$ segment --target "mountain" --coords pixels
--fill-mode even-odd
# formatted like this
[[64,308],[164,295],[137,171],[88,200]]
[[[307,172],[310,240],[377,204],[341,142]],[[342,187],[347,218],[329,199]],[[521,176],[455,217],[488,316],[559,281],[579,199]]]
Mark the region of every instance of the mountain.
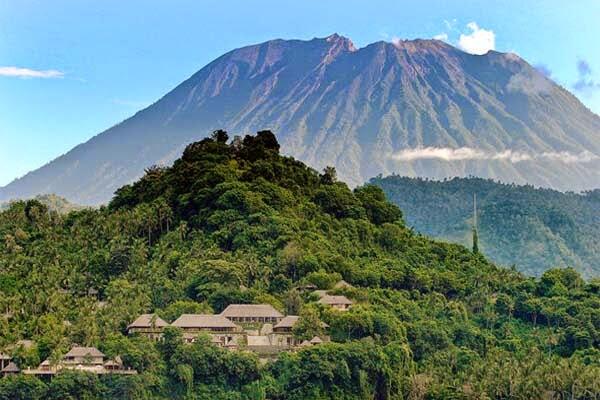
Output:
[[412,40],[395,43],[379,42],[357,49],[349,39],[334,34],[326,38],[307,40],[275,40],[234,50],[214,60],[152,105],[46,165],[0,189],[0,201],[31,196],[41,193],[56,193],[80,204],[106,203],[117,188],[140,177],[153,164],[167,165],[180,155],[185,145],[216,129],[245,133],[267,128],[277,132],[284,151],[318,169],[331,165],[335,166],[341,179],[357,186],[378,173],[439,178],[455,176],[473,175],[520,183],[528,182],[540,186],[574,190],[593,188],[600,180],[600,118],[586,108],[574,97],[516,55],[491,51],[484,55],[470,55],[438,40]]
[[[268,400],[551,399],[592,400],[600,391],[600,280],[585,281],[572,269],[546,271],[541,279],[528,278],[516,271],[500,268],[462,246],[433,240],[408,229],[397,206],[388,202],[380,188],[369,185],[352,190],[328,171],[321,174],[293,158],[281,156],[274,134],[264,131],[231,143],[222,132],[188,146],[170,168],[153,168],[138,181],[120,189],[107,207],[76,211],[65,216],[50,212],[37,201],[14,202],[0,217],[0,353],[9,355],[24,373],[0,378],[0,400],[124,399],[149,400]],[[271,332],[273,325],[235,320],[236,326],[194,328],[164,327],[160,341],[145,336],[161,328],[150,315],[151,329],[131,334],[126,327],[143,314],[153,313],[170,324],[184,314],[218,314],[232,304],[268,304],[285,314],[299,316],[290,333]],[[104,374],[101,365],[66,365],[59,360],[75,345],[96,348],[104,355],[139,373],[135,375]],[[308,285],[351,299],[351,309],[343,311],[324,305]],[[284,344],[309,340],[318,335],[325,343],[288,347]],[[29,340],[30,346],[14,346],[19,340]],[[30,375],[41,364],[43,376]],[[347,284],[334,289],[342,278]],[[238,338],[243,327],[248,333]]]
[[579,194],[562,192],[525,186],[510,185],[478,178],[455,178],[444,182],[395,176],[373,178],[370,182],[382,188],[389,199],[402,209],[407,223],[418,231],[434,237],[467,245],[472,244],[471,231],[473,220],[473,195],[477,195],[478,230],[479,246],[483,253],[496,262],[508,266],[514,265],[527,274],[539,276],[550,267],[573,267],[589,278],[600,276],[600,189]]

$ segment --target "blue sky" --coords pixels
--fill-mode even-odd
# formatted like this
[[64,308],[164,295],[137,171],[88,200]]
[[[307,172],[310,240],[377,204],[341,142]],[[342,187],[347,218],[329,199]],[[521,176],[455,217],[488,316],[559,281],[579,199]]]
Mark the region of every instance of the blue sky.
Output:
[[476,53],[492,47],[497,50],[515,52],[531,63],[547,69],[555,81],[572,91],[593,111],[600,114],[600,0],[580,0],[569,3],[556,0],[532,1],[403,1],[305,0],[299,1],[155,0],[0,0],[0,186],[42,165],[154,101],[213,59],[234,48],[275,38],[302,38],[323,37],[335,32],[351,38],[358,47],[380,40],[443,37],[450,43]]

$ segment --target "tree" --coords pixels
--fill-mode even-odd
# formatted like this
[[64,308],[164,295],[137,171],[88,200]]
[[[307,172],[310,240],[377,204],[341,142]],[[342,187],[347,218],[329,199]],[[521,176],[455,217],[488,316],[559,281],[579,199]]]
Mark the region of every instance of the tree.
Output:
[[303,302],[299,292],[295,289],[292,289],[287,292],[284,303],[285,305],[285,310],[287,315],[297,315],[302,311]]
[[212,132],[211,137],[215,142],[219,143],[224,144],[228,141],[229,137],[226,131],[222,130],[216,130]]
[[472,233],[472,250],[473,254],[479,254],[479,250],[478,237],[477,229],[474,227],[473,226]]
[[321,176],[321,183],[325,185],[331,185],[337,182],[337,173],[335,167],[330,166],[326,166],[323,170],[323,172]]
[[300,340],[309,340],[316,336],[322,336],[324,332],[323,331],[323,325],[320,319],[317,311],[312,307],[304,307],[301,311],[297,323],[293,327],[293,331],[294,337]]

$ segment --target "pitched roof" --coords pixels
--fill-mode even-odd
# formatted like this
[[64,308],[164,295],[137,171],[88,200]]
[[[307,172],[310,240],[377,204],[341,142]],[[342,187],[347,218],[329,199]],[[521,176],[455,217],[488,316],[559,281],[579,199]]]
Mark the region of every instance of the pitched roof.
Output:
[[123,364],[121,359],[120,356],[116,356],[115,358],[111,359],[104,363],[104,366],[122,366],[122,364]]
[[142,314],[134,321],[129,325],[128,325],[127,329],[134,328],[150,328],[155,327],[160,328],[168,326],[169,324],[155,314]]
[[18,366],[13,362],[11,362],[0,372],[5,373],[16,373],[20,372],[20,370]]
[[94,347],[83,347],[75,346],[64,356],[67,357],[83,357],[87,356],[96,357],[104,357],[104,354]]
[[172,326],[183,328],[238,328],[238,326],[226,318],[221,315],[195,314],[183,314],[176,320],[172,324]]
[[12,357],[6,354],[0,352],[0,360],[8,360],[12,359]]
[[344,280],[339,280],[334,286],[334,288],[338,289],[341,288],[353,288],[353,286]]
[[319,336],[314,336],[310,341],[311,344],[318,344],[323,343],[323,340],[318,337]]
[[285,317],[284,317],[280,322],[273,327],[273,329],[282,328],[291,328],[296,324],[299,319],[299,316],[289,315]]
[[35,343],[33,340],[26,339],[22,339],[22,340],[17,341],[16,346],[21,346],[26,349],[28,349],[32,347]]
[[220,315],[227,317],[256,317],[279,318],[283,317],[283,314],[276,310],[272,305],[268,304],[230,304]]
[[321,297],[319,301],[319,303],[329,305],[339,305],[337,304],[350,305],[354,303],[345,296],[341,295],[326,295],[322,297]]

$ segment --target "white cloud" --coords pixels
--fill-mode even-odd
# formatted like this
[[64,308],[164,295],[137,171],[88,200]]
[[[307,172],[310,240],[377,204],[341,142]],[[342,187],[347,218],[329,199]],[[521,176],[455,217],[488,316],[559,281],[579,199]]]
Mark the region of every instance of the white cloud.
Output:
[[408,162],[425,159],[435,159],[445,161],[493,160],[506,161],[513,163],[536,160],[546,160],[562,162],[567,164],[576,163],[585,163],[600,159],[600,157],[588,151],[584,151],[578,154],[564,151],[560,152],[544,152],[537,154],[533,154],[521,151],[507,150],[496,152],[487,151],[468,147],[455,148],[437,147],[418,147],[420,148],[406,149],[402,150],[390,157],[395,160]]
[[400,47],[402,41],[403,40],[397,37],[393,37],[391,41],[394,46],[399,47]]
[[63,72],[56,70],[35,70],[27,68],[23,68],[11,66],[6,66],[4,67],[0,67],[0,76],[12,77],[27,78],[61,78],[65,75]]
[[448,41],[448,34],[446,33],[441,33],[439,34],[434,36],[433,39],[444,41]]
[[481,55],[486,53],[490,50],[495,50],[495,34],[492,30],[488,30],[481,28],[474,22],[467,23],[467,27],[471,32],[468,34],[461,34],[459,38],[458,45],[463,51],[473,54]]

